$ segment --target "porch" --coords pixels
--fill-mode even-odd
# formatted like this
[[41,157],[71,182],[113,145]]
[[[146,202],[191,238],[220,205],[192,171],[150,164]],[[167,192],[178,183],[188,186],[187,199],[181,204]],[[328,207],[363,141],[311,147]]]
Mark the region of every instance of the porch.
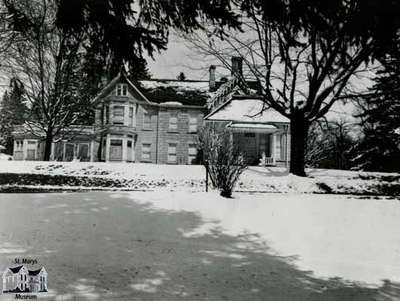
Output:
[[288,140],[288,127],[286,126],[280,127],[276,125],[268,124],[244,124],[234,123],[228,125],[227,129],[231,131],[233,145],[243,152],[246,162],[250,165],[275,166],[287,166],[289,161],[289,149],[290,137]]

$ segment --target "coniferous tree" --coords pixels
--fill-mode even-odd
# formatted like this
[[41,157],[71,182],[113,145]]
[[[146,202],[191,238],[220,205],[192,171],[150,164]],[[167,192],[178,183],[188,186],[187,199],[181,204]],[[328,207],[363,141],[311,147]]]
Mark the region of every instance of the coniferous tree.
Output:
[[369,171],[393,171],[400,172],[400,51],[398,45],[395,45],[391,53],[381,60],[384,69],[380,71],[376,79],[376,83],[373,88],[370,96],[359,102],[361,122],[363,137],[357,145],[352,150],[353,161],[354,169],[359,169]]
[[13,143],[12,132],[15,125],[19,125],[24,123],[26,118],[27,111],[27,107],[23,97],[24,93],[24,89],[22,84],[17,79],[13,78],[10,82],[9,90],[4,93],[3,98],[0,104],[0,144],[6,148],[4,152],[11,155],[13,151]]

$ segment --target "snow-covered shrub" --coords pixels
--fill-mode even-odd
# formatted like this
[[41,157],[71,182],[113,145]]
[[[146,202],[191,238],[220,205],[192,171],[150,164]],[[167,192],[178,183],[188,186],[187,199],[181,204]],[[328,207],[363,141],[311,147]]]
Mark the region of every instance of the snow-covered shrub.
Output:
[[234,145],[231,139],[231,133],[224,129],[218,129],[211,125],[201,128],[199,135],[199,143],[201,151],[203,155],[203,163],[208,172],[212,183],[214,187],[220,190],[221,196],[227,197],[231,197],[234,186],[240,176],[247,166],[243,156]]

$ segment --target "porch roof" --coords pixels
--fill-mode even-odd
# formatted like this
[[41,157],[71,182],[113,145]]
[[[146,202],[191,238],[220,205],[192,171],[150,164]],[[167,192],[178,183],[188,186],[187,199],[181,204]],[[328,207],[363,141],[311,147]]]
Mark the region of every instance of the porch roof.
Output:
[[256,123],[233,123],[235,124],[230,124],[226,127],[234,132],[249,132],[268,133],[273,133],[279,130],[276,126],[270,124]]
[[267,108],[261,99],[249,96],[234,96],[218,108],[206,116],[204,120],[215,121],[228,121],[248,123],[256,123],[260,124],[265,123],[290,123],[289,119],[283,116],[272,108]]

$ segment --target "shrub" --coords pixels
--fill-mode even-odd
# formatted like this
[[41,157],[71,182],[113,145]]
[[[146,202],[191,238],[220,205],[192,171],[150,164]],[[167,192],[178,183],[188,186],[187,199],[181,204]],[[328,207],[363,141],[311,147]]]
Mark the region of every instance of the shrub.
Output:
[[203,158],[202,162],[208,172],[213,186],[219,190],[222,197],[231,197],[234,186],[240,176],[247,166],[243,156],[231,141],[231,134],[225,129],[217,130],[212,124],[202,128],[199,134],[199,143]]

